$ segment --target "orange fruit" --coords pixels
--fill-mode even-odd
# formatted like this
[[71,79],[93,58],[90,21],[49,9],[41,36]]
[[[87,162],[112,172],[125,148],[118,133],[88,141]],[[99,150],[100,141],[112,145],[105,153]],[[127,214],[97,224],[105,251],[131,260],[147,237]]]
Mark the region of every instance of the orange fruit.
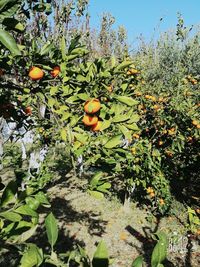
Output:
[[131,74],[139,74],[141,72],[139,71],[138,70],[133,68],[134,69],[131,69],[129,70]]
[[164,205],[165,203],[163,199],[162,198],[160,199],[159,200],[160,205]]
[[198,121],[197,120],[193,120],[192,123],[193,125],[197,126],[198,125]]
[[96,124],[97,124],[98,120],[98,117],[96,116],[91,116],[87,114],[85,116],[84,114],[83,120],[82,120],[85,125],[88,126],[92,126]]
[[57,77],[60,72],[60,67],[59,66],[55,66],[51,72],[50,73],[53,78]]
[[162,146],[163,145],[163,141],[160,140],[158,143],[159,146]]
[[157,111],[160,109],[160,106],[155,104],[153,107],[154,110]]
[[155,197],[155,193],[153,192],[151,192],[150,195],[150,197],[153,197],[151,198]]
[[32,110],[30,106],[29,106],[25,108],[25,112],[27,115],[31,115],[32,114]]
[[137,139],[139,139],[140,136],[137,134],[133,134],[133,137]]
[[149,193],[150,195],[150,193],[154,193],[154,191],[152,187],[148,187],[146,190],[148,194]]
[[37,67],[33,66],[30,70],[28,76],[29,74],[29,77],[33,80],[39,80],[43,78],[44,74],[43,70]]
[[199,124],[195,126],[198,128],[196,129],[200,129],[200,124]]
[[103,121],[98,121],[96,124],[91,127],[91,130],[94,131],[100,131],[101,130],[102,122]]
[[97,99],[94,99],[87,101],[84,106],[84,110],[86,113],[90,113],[91,114],[95,113],[100,110],[101,106],[100,101]]

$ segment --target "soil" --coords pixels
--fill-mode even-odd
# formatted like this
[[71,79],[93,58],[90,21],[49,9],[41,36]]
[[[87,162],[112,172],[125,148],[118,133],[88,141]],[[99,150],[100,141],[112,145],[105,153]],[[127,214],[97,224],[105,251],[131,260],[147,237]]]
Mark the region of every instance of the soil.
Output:
[[[200,237],[188,235],[186,231],[185,225],[187,217],[184,206],[178,202],[174,204],[173,216],[158,218],[154,217],[149,210],[139,207],[133,201],[129,206],[125,206],[116,197],[106,197],[102,199],[97,199],[90,195],[86,189],[88,181],[83,178],[76,178],[69,173],[48,186],[47,192],[51,205],[50,209],[41,210],[42,214],[40,222],[42,226],[44,219],[51,210],[58,221],[59,229],[59,237],[55,249],[57,252],[62,253],[77,248],[77,244],[84,248],[91,259],[99,241],[104,240],[109,251],[111,267],[130,267],[134,259],[139,255],[143,255],[145,262],[145,266],[150,266],[150,257],[156,242],[152,238],[154,232],[162,230],[169,236],[168,257],[163,266],[186,267],[196,267],[200,266]],[[37,234],[29,241],[34,242],[44,249],[48,250],[47,238],[44,230],[39,226]],[[0,266],[4,266],[5,262],[0,260]],[[9,252],[9,259],[13,256]]]

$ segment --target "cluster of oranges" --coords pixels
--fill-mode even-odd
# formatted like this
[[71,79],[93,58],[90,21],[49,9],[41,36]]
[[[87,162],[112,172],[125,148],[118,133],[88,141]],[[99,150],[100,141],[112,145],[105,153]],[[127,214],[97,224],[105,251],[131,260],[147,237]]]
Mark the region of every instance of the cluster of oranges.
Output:
[[[44,72],[41,68],[33,66],[29,71],[29,77],[33,80],[39,80],[43,78],[44,74]],[[55,66],[51,71],[50,73],[53,78],[57,77],[60,72],[60,68],[59,66]]]
[[84,105],[84,111],[87,113],[83,116],[83,120],[84,125],[91,127],[91,130],[95,131],[99,131],[101,130],[102,120],[101,122],[96,114],[100,109],[101,108],[101,104],[99,100],[97,99],[91,99],[93,100],[88,100]]
[[154,191],[152,187],[149,187],[146,189],[147,193],[151,196],[149,197],[153,197],[151,198],[155,197],[155,195]]
[[[146,190],[150,197],[153,198],[155,197],[155,193],[152,187],[148,187]],[[164,201],[161,197],[159,200],[159,204],[162,206],[166,203]]]
[[185,78],[194,85],[196,85],[198,83],[197,79],[196,79],[190,75],[189,75]]
[[127,75],[135,75],[140,73],[140,71],[134,68],[131,69],[130,69],[127,71]]
[[197,129],[200,129],[200,122],[196,120],[193,120],[192,123]]

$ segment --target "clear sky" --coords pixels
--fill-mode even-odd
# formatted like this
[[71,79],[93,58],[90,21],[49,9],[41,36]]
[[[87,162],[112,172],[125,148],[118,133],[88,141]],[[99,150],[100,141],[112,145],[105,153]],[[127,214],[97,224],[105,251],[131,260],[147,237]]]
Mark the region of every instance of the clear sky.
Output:
[[[177,12],[180,12],[184,18],[185,24],[189,26],[193,24],[196,25],[200,24],[200,0],[90,0],[89,8],[89,12],[91,16],[91,25],[97,27],[100,25],[100,20],[102,12],[109,12],[115,17],[116,21],[116,26],[121,25],[125,26],[128,32],[129,41],[133,44],[138,36],[141,34],[145,37],[146,41],[151,39],[154,33],[155,28],[155,36],[158,36],[159,32],[163,32],[169,29],[175,28],[177,23]],[[162,22],[160,22],[160,18],[163,18]]]

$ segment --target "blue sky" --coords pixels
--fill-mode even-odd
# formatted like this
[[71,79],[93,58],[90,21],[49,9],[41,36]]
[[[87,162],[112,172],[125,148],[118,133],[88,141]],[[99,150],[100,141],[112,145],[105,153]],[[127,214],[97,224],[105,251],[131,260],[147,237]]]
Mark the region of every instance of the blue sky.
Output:
[[[154,29],[156,29],[155,34],[156,38],[159,34],[159,32],[163,32],[169,29],[175,28],[177,23],[177,12],[180,12],[184,18],[185,24],[189,26],[193,24],[195,25],[200,24],[200,0],[132,0],[90,0],[89,8],[89,12],[91,16],[91,26],[99,27],[101,15],[104,12],[109,12],[115,17],[116,21],[116,27],[119,25],[124,25],[128,31],[129,41],[133,44],[136,40],[136,38],[141,34],[146,38],[144,39],[149,40],[153,37]],[[162,22],[160,22],[160,18],[163,18]]]

